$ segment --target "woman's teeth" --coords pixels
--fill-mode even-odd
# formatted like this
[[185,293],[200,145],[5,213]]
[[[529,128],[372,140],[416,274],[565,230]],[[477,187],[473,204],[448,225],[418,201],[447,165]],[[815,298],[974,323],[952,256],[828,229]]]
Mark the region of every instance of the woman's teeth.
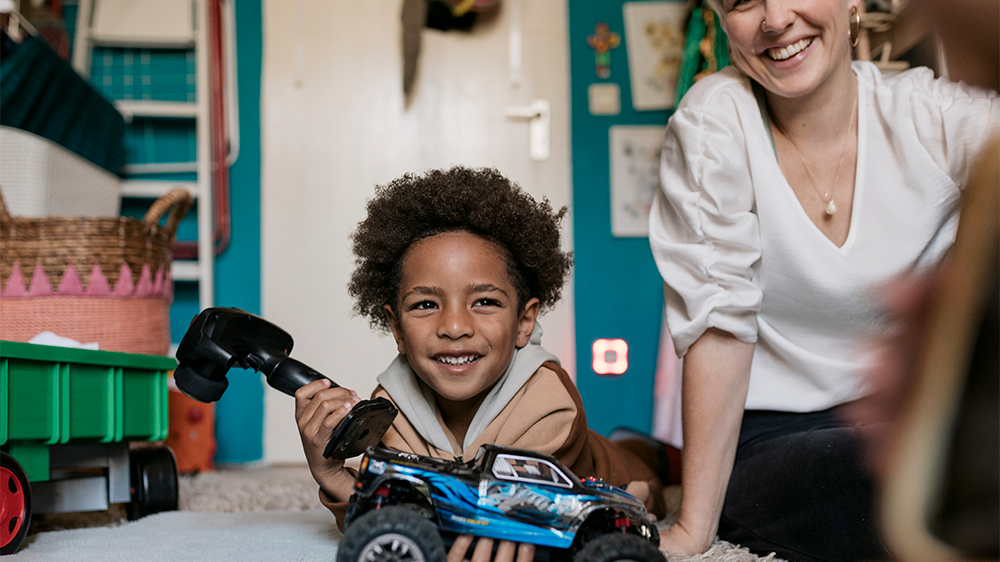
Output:
[[451,365],[463,365],[471,362],[477,359],[477,356],[469,355],[471,356],[455,357],[443,357],[441,356],[437,357],[437,361],[443,363]]
[[810,45],[812,40],[811,38],[805,38],[791,45],[781,48],[776,48],[768,49],[767,54],[772,60],[781,61],[788,59],[800,52]]

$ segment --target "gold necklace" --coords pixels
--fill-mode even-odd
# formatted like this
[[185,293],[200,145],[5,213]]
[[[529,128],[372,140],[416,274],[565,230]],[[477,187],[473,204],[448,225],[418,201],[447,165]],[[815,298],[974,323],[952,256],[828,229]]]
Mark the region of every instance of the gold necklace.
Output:
[[846,152],[846,148],[853,125],[858,103],[858,94],[856,93],[855,99],[852,105],[851,114],[844,140],[838,165],[830,190],[826,192],[821,191],[810,168],[805,161],[800,150],[792,138],[783,129],[775,120],[775,124],[779,130],[792,145],[801,163],[807,174],[814,189],[827,203],[824,210],[828,218],[833,216],[837,212],[838,208],[833,198],[833,191],[837,184]]

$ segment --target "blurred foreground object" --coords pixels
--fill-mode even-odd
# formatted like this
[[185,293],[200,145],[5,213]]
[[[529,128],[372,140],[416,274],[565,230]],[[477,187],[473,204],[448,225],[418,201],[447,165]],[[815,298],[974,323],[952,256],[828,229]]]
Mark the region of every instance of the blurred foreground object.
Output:
[[961,81],[1000,91],[1000,3],[995,0],[910,0],[913,6],[924,20],[935,32],[943,47],[947,75],[953,82]]
[[1000,557],[1000,373],[998,353],[1000,295],[1000,140],[994,139],[982,154],[966,188],[956,243],[929,301],[923,335],[924,346],[915,368],[909,398],[896,422],[881,486],[883,525],[887,541],[898,558],[907,562],[994,559]]
[[[964,191],[960,225],[952,255],[923,297],[914,307],[925,344],[911,373],[915,376],[895,427],[881,479],[883,527],[888,543],[900,559],[908,562],[983,559],[1000,560],[1000,350],[1000,176],[1000,139],[994,138],[983,151]],[[948,78],[1000,91],[1000,4],[994,0],[916,0],[911,3],[941,41]]]

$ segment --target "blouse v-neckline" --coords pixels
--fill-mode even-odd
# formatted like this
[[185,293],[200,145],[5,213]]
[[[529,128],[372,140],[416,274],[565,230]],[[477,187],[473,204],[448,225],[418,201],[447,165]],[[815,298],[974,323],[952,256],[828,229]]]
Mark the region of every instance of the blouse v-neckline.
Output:
[[857,230],[856,226],[860,217],[861,201],[864,189],[863,173],[865,137],[863,130],[866,125],[864,95],[861,77],[855,72],[857,79],[857,94],[859,98],[857,128],[857,151],[851,215],[847,236],[843,244],[839,246],[812,221],[781,168],[779,162],[771,124],[762,87],[751,80],[752,92],[757,102],[761,117],[764,130],[770,142],[773,159],[773,165],[777,168],[778,176],[782,178],[785,195],[791,198],[798,211],[799,218],[807,223],[809,229],[817,235],[834,250],[841,254],[846,254],[853,244]]

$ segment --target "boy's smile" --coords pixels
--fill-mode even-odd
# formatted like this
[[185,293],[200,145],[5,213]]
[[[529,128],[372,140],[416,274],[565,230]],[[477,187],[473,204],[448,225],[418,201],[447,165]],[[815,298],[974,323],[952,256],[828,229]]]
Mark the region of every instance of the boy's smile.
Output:
[[404,354],[417,375],[435,391],[443,413],[474,415],[484,397],[508,367],[515,349],[527,344],[538,310],[538,299],[531,298],[519,314],[516,291],[507,270],[507,260],[495,244],[468,232],[459,231],[438,234],[414,243],[403,257],[397,319],[389,305],[385,307],[399,353]]

